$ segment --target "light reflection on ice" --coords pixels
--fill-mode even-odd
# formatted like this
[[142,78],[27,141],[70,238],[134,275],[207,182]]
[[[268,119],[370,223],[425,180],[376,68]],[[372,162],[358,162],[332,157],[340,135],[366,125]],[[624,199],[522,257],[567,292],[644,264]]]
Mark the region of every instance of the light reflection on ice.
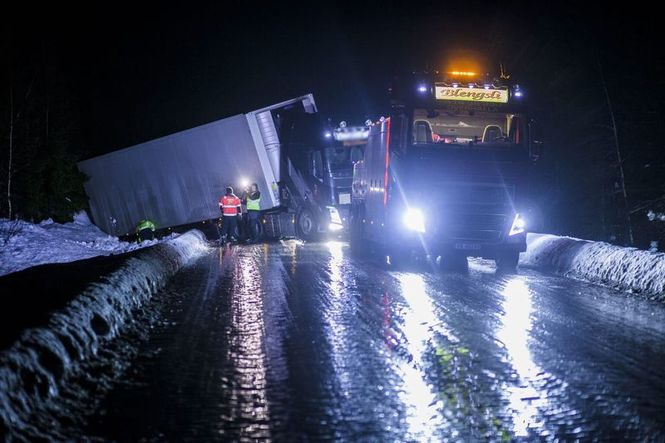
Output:
[[341,282],[341,266],[343,259],[344,255],[343,250],[344,243],[335,241],[330,241],[325,244],[331,254],[330,270],[333,277],[333,282]]
[[261,278],[254,274],[256,268],[250,257],[242,257],[238,264],[237,268],[241,275],[241,283],[234,292],[232,324],[233,334],[229,337],[232,343],[230,357],[236,371],[237,383],[234,383],[231,398],[231,418],[240,417],[239,423],[241,439],[270,438],[269,418],[269,404],[267,396],[267,373],[264,340],[264,330],[263,303],[261,285]]
[[329,328],[329,338],[333,352],[332,357],[336,375],[339,381],[343,394],[349,392],[353,376],[346,367],[345,359],[349,358],[348,351],[345,346],[346,334],[346,328],[344,307],[348,302],[344,296],[344,284],[342,275],[343,271],[343,262],[344,254],[343,249],[344,243],[335,241],[330,241],[325,244],[330,252],[329,269],[331,281],[329,287],[331,292],[331,296],[329,300],[330,306],[326,311],[326,318]]
[[422,277],[417,274],[402,274],[398,276],[400,282],[403,296],[408,305],[403,317],[403,332],[406,339],[406,346],[413,359],[411,362],[404,361],[401,367],[404,385],[400,391],[400,397],[406,407],[407,413],[406,419],[409,430],[410,437],[419,441],[431,441],[435,440],[434,430],[441,425],[439,410],[442,406],[437,395],[427,383],[423,362],[427,348],[428,341],[432,335],[431,328],[438,323],[434,313],[434,308],[426,291],[426,285]]
[[541,369],[534,361],[529,348],[529,337],[532,325],[531,319],[532,309],[532,294],[523,277],[516,276],[508,282],[503,290],[503,311],[502,326],[496,337],[504,344],[514,370],[518,376],[517,384],[510,384],[504,388],[508,394],[510,407],[513,417],[513,432],[519,437],[528,435],[528,430],[542,426],[538,421],[538,409],[546,399],[539,393],[535,384],[536,378]]
[[281,239],[280,242],[284,247],[288,254],[291,258],[290,265],[290,274],[293,275],[295,274],[297,267],[297,257],[298,247],[302,246],[304,242],[297,240],[292,240],[286,241]]

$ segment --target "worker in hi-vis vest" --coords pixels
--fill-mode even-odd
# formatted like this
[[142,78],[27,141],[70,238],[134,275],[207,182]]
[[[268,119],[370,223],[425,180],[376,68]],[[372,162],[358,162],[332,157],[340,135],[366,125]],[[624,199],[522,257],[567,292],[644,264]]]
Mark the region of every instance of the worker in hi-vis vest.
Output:
[[155,233],[156,227],[155,223],[148,219],[142,219],[137,225],[136,230],[137,242],[139,243],[145,240],[151,240],[155,238]]
[[255,243],[259,241],[260,227],[259,221],[260,211],[260,205],[261,195],[258,189],[258,185],[254,182],[251,186],[250,192],[246,196],[246,203],[250,236],[250,242]]
[[233,187],[226,187],[225,194],[219,201],[219,206],[222,213],[222,229],[220,233],[220,242],[223,243],[226,241],[235,241],[238,221],[241,215],[241,201],[233,192]]

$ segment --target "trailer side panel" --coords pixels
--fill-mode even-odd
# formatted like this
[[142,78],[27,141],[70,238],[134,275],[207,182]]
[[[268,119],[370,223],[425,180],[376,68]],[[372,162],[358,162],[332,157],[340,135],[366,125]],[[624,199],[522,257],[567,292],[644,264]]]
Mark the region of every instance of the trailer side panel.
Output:
[[[120,235],[131,233],[140,219],[148,218],[156,222],[159,227],[174,226],[215,218],[219,215],[218,201],[226,186],[239,184],[242,177],[257,183],[262,194],[269,195],[272,191],[274,177],[268,177],[262,167],[252,135],[245,115],[238,115],[221,120],[105,155],[80,162],[78,167],[91,178],[85,185],[95,224],[109,233]],[[262,209],[270,209],[274,203],[271,199],[262,199]]]

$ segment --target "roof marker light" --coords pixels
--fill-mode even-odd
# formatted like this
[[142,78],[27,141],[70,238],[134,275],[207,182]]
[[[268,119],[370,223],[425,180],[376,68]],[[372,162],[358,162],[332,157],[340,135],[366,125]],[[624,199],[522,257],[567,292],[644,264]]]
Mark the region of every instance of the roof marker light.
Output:
[[456,76],[473,77],[477,75],[475,72],[463,71],[453,71],[448,73],[451,75]]

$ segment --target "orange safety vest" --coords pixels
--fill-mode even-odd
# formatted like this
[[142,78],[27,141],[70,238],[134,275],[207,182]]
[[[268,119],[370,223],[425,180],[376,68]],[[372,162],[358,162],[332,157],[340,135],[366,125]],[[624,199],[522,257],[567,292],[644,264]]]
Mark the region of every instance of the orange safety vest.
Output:
[[224,216],[237,216],[240,212],[241,201],[238,197],[233,194],[229,195],[225,195],[220,199],[219,204],[220,207]]

